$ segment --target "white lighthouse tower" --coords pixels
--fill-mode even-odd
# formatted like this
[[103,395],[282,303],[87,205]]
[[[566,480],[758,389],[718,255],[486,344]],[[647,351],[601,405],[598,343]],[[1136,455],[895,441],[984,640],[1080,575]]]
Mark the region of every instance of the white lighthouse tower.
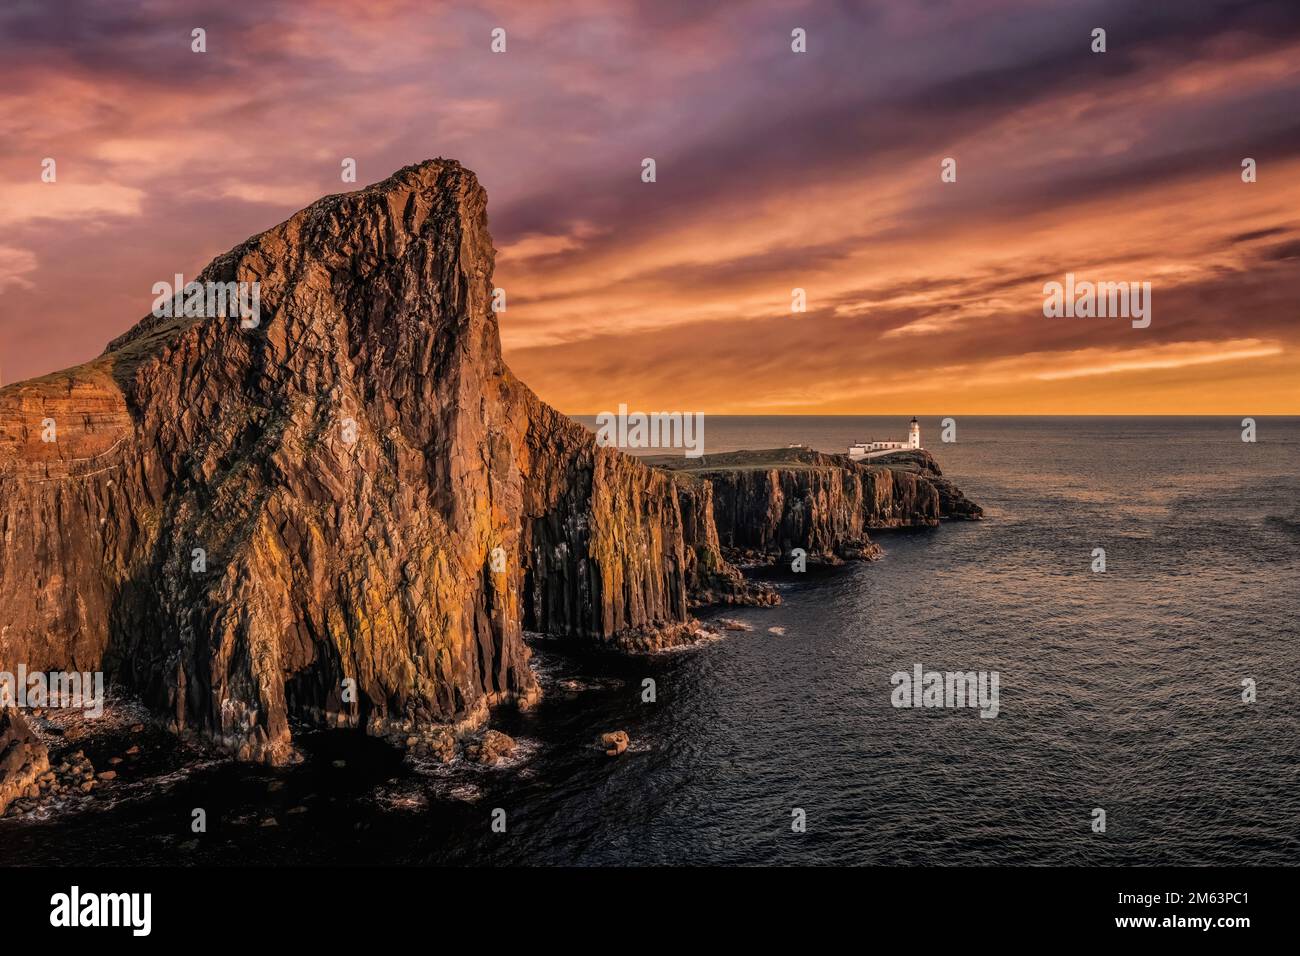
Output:
[[913,417],[911,420],[909,430],[909,439],[908,446],[912,449],[921,449],[920,428],[917,418]]

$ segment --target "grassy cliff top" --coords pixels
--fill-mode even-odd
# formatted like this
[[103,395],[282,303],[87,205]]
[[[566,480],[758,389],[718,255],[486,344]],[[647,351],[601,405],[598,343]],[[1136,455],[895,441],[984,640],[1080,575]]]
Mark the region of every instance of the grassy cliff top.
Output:
[[[827,454],[805,447],[744,450],[705,455],[698,458],[669,455],[644,456],[640,459],[647,465],[677,472],[694,473],[774,469],[811,470],[842,469],[848,467],[868,467],[868,463],[863,461],[851,462],[846,455]],[[922,450],[897,452],[871,459],[869,465],[907,471],[938,471],[927,451]]]

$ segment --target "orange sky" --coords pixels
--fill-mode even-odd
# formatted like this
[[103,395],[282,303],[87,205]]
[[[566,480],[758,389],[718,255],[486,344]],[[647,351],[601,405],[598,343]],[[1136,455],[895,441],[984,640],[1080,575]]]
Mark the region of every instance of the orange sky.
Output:
[[[357,158],[360,186],[427,156],[450,155],[476,170],[486,187],[507,311],[499,317],[507,360],[542,397],[571,414],[617,408],[759,414],[1297,414],[1300,400],[1300,6],[1275,0],[1180,4],[981,2],[889,5],[600,3],[583,0],[558,13],[525,2],[447,6],[414,2],[262,4],[158,3],[145,14],[116,4],[14,5],[0,14],[0,312],[0,367],[7,382],[85,361],[149,310],[153,282],[196,273],[210,258],[324,194],[340,191],[339,160]],[[1152,325],[1138,330],[1122,319],[1045,319],[1042,286],[1070,272],[1082,279],[1152,283]],[[208,29],[208,53],[190,52],[191,27]],[[489,52],[490,30],[507,28],[507,53]],[[39,181],[43,157],[58,159],[58,182]],[[1106,54],[1088,49],[1094,26],[1108,29]],[[808,53],[790,52],[794,26],[808,30]],[[793,287],[807,291],[807,313],[790,314]],[[942,158],[957,159],[957,182],[940,182]],[[1242,158],[1258,160],[1258,182],[1242,183]],[[657,183],[639,179],[644,156],[657,159]]]

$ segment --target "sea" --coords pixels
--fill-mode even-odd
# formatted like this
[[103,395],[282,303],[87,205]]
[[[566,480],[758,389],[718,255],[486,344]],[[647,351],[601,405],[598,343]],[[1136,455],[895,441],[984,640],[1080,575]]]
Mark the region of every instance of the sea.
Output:
[[[536,634],[531,640],[545,699],[532,713],[500,712],[494,724],[521,742],[516,755],[498,767],[413,763],[384,743],[346,732],[303,733],[304,764],[279,770],[184,758],[161,732],[140,734],[141,752],[118,766],[119,779],[91,800],[26,820],[0,820],[0,845],[9,861],[125,864],[706,865],[1292,864],[1300,848],[1300,418],[1257,418],[1254,441],[1243,441],[1242,418],[958,417],[946,443],[938,417],[921,417],[922,439],[948,477],[985,510],[985,520],[878,534],[883,559],[796,574],[783,567],[759,572],[781,591],[780,607],[705,610],[700,617],[734,621],[715,638],[689,649],[638,657],[573,651]],[[708,417],[705,452],[804,445],[837,453],[859,439],[905,437],[905,417]],[[896,675],[921,671],[997,674],[997,716],[967,706],[899,707]],[[618,758],[605,755],[598,737],[626,730],[632,747]],[[86,747],[97,767],[127,740],[111,739]]]

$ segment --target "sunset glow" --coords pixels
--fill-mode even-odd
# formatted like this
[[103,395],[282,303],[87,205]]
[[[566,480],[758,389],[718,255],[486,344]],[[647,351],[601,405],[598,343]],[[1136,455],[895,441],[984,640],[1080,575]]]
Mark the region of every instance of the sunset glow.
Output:
[[[1300,14],[1289,4],[1203,4],[1166,22],[1159,5],[1084,3],[1063,7],[996,0],[982,3],[862,6],[578,4],[562,15],[524,2],[458,9],[420,2],[231,5],[204,23],[215,57],[190,53],[191,16],[156,3],[146,19],[115,4],[78,3],[66,29],[24,2],[0,11],[0,75],[7,92],[0,113],[0,370],[6,383],[87,361],[149,310],[153,282],[186,273],[326,193],[342,191],[340,160],[357,159],[359,187],[432,155],[459,159],[485,184],[498,259],[495,282],[509,294],[500,332],[510,367],[544,399],[571,413],[591,413],[620,404],[726,413],[1284,414],[1300,411],[1300,125]],[[1117,320],[1044,318],[1042,285],[1069,272],[1099,280],[1152,282],[1154,318],[1147,330]],[[485,39],[498,21],[510,27],[510,56],[493,57]],[[1088,51],[1088,30],[1104,19],[1111,45],[1104,57]],[[791,25],[808,29],[808,54],[789,55]],[[58,159],[58,183],[40,182],[42,158]],[[807,313],[791,315],[791,289],[806,290]],[[656,158],[657,182],[640,181],[641,158]],[[957,159],[957,182],[939,181],[944,157]],[[1242,182],[1241,161],[1258,162],[1258,182]]]

